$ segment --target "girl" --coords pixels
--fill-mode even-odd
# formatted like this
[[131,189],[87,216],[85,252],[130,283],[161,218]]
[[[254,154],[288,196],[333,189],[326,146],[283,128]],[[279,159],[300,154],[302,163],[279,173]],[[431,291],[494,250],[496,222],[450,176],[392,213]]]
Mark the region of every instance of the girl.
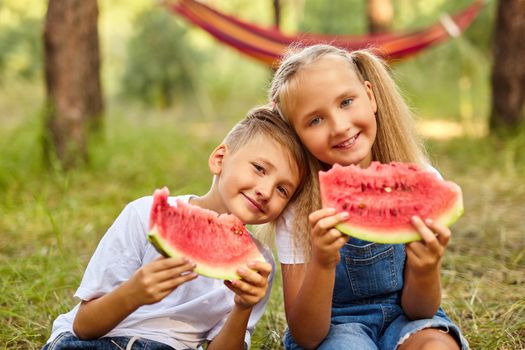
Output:
[[[337,213],[331,208],[321,208],[318,191],[313,200],[286,212],[284,222],[278,226],[276,243],[282,268],[285,310],[289,328],[286,332],[284,342],[287,349],[461,349],[468,349],[468,345],[457,326],[452,323],[439,306],[441,297],[440,272],[441,259],[451,235],[449,229],[432,221],[414,217],[413,222],[423,240],[403,245],[387,245],[368,242],[343,235],[332,227],[345,220],[345,213]],[[268,95],[276,110],[295,130],[306,148],[317,161],[318,169],[326,169],[337,163],[343,165],[357,164],[365,168],[374,160],[382,162],[398,161],[418,163],[430,168],[422,147],[413,134],[410,111],[400,95],[383,62],[368,50],[350,52],[328,45],[316,45],[298,51],[285,58],[276,72]]]

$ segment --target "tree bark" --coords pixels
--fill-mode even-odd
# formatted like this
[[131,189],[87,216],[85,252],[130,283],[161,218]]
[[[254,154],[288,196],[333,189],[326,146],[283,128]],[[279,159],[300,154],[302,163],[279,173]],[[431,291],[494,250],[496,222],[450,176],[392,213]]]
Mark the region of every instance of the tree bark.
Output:
[[525,100],[525,66],[524,62],[525,52],[525,0],[499,0],[497,7],[497,14],[494,33],[493,52],[492,87],[492,105],[489,125],[491,133],[497,133],[501,131],[514,129],[525,120],[524,104]]
[[367,0],[367,16],[368,20],[369,32],[373,34],[378,33],[387,32],[391,27],[393,19],[393,14],[394,12],[392,2],[391,0]]
[[279,29],[280,28],[281,16],[281,7],[280,0],[273,0],[274,18],[274,24],[275,28]]
[[87,161],[87,142],[90,131],[100,127],[103,109],[103,104],[100,77],[100,65],[99,44],[97,24],[98,18],[97,0],[49,0],[44,30],[45,68],[45,74],[47,93],[46,126],[47,137],[44,146],[47,159],[52,159],[53,153],[57,156],[63,167],[67,169]]

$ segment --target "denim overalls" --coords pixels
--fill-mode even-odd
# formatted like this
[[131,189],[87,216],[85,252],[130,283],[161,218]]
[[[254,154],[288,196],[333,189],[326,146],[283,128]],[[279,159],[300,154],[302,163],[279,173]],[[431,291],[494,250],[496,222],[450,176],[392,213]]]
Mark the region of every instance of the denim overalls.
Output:
[[[404,244],[393,245],[372,243],[352,237],[340,250],[341,258],[336,268],[336,274],[332,305],[332,315],[329,333],[318,348],[323,350],[356,349],[360,350],[377,349],[393,350],[412,333],[425,328],[439,328],[450,332],[461,344],[461,349],[468,349],[468,344],[461,334],[460,329],[450,321],[441,308],[432,319],[427,319],[411,321],[406,318],[401,307],[401,293],[403,286],[403,278],[406,255]],[[285,334],[284,342],[286,349],[301,349],[294,341],[288,329]]]

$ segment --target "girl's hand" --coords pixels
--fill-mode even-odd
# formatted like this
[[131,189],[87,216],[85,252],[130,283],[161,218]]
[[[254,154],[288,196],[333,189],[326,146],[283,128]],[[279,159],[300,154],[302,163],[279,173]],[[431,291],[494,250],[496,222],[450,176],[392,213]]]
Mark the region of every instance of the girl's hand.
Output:
[[428,219],[423,222],[421,218],[417,217],[412,217],[412,223],[421,235],[422,240],[408,243],[406,247],[407,255],[407,263],[413,272],[422,274],[426,274],[430,272],[434,272],[440,268],[441,259],[451,236],[451,232],[447,227],[432,220]]
[[266,294],[268,286],[268,277],[272,270],[272,265],[265,262],[251,262],[247,264],[248,268],[240,268],[236,271],[241,278],[240,280],[224,281],[225,285],[236,294],[234,300],[235,304],[242,309],[247,309],[251,308],[256,304],[263,299]]
[[312,251],[312,257],[313,261],[317,262],[320,266],[328,268],[334,268],[339,263],[340,257],[339,249],[348,241],[349,236],[343,234],[333,227],[347,219],[348,213],[344,212],[337,214],[334,208],[325,208],[316,211],[310,214],[309,219],[311,229]]
[[156,303],[164,298],[179,286],[188,281],[195,279],[197,275],[193,270],[196,265],[185,258],[173,258],[159,257],[137,270],[131,278],[127,282],[130,300],[138,306]]

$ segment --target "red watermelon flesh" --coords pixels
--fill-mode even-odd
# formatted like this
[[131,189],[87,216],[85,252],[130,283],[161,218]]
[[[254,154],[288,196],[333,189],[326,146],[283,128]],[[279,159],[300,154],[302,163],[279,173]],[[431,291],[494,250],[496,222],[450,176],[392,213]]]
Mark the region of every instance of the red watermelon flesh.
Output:
[[463,206],[461,189],[457,184],[440,179],[435,173],[421,169],[418,165],[407,163],[393,163],[383,164],[373,161],[368,168],[364,169],[354,165],[346,166],[334,165],[328,172],[319,172],[320,188],[323,207],[333,207],[339,212],[345,211],[349,213],[348,219],[343,223],[336,226],[338,230],[351,236],[368,241],[383,243],[404,243],[421,239],[420,235],[411,223],[411,216],[418,216],[424,219],[428,218],[448,226],[455,222],[463,213]]
[[177,200],[175,206],[171,206],[168,201],[169,192],[167,188],[155,191],[153,203],[150,214],[150,231],[147,237],[162,255],[173,257],[185,257],[197,264],[194,271],[204,276],[227,280],[239,279],[236,270],[250,261],[265,261],[257,246],[240,220],[233,215],[227,214],[220,215],[215,212]]

